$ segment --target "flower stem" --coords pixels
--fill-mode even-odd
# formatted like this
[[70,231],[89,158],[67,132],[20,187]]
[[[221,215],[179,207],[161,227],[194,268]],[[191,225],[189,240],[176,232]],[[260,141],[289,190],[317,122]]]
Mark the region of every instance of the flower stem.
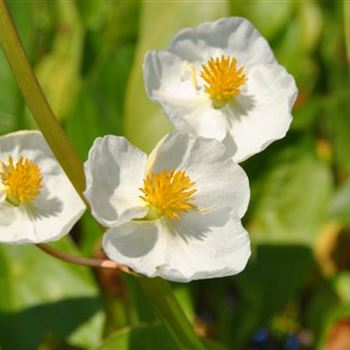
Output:
[[[82,194],[85,188],[85,180],[82,163],[74,150],[70,144],[63,130],[59,124],[37,80],[26,55],[24,49],[9,13],[4,0],[0,0],[0,41],[6,56],[26,103],[54,154],[82,199],[87,202]],[[204,348],[194,332],[190,323],[172,292],[171,288],[168,282],[160,279],[150,279],[139,277],[140,282],[147,295],[148,295],[160,318],[164,323],[180,349],[185,350],[203,350]],[[55,251],[50,247],[46,245],[40,244],[39,247],[48,253],[66,261],[78,263],[81,262],[88,262],[84,258],[68,257],[63,253]],[[91,260],[87,265],[92,266]],[[102,264],[98,267],[107,267]]]
[[5,0],[0,0],[0,42],[19,87],[27,105],[43,134],[46,140],[65,172],[86,205],[86,200],[82,194],[85,188],[85,180],[82,163],[75,151],[71,146],[64,132],[56,118],[40,86],[29,62],[22,44],[6,6]]
[[349,68],[350,66],[350,2],[346,1],[343,1],[344,21],[345,42],[347,56]]
[[179,349],[184,350],[204,350],[205,348],[193,330],[192,326],[179,305],[178,302],[174,296],[169,283],[161,278],[157,278],[151,279],[140,276],[138,279],[140,283],[155,309],[159,317],[163,322],[177,344]]
[[35,245],[46,253],[55,257],[61,260],[71,263],[79,265],[94,267],[98,268],[113,269],[118,270],[129,273],[133,273],[131,269],[128,266],[116,263],[116,262],[106,259],[95,259],[69,255],[60,251],[59,251],[52,247],[44,243],[40,243]]

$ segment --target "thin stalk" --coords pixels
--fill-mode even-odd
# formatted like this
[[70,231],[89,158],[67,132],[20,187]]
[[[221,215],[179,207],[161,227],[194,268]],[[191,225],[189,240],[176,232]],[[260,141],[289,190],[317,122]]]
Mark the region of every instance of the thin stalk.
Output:
[[343,3],[344,23],[345,43],[346,50],[348,63],[348,64],[350,68],[350,1],[346,0],[344,0]]
[[[22,44],[9,13],[4,0],[0,0],[0,41],[6,56],[26,103],[54,154],[82,199],[85,201],[83,194],[85,187],[85,180],[82,163],[74,150],[70,144],[63,130],[59,124],[37,80],[26,55]],[[203,350],[204,348],[200,341],[197,337],[190,323],[172,292],[171,288],[168,282],[160,279],[148,279],[141,276],[139,279],[142,286],[155,308],[158,315],[168,329],[173,338],[181,350]],[[47,246],[40,245],[47,253],[48,251]],[[59,254],[61,258],[63,254]],[[72,262],[72,258],[68,261]]]
[[40,244],[35,245],[40,249],[46,253],[57,258],[66,262],[72,263],[74,264],[92,267],[99,268],[119,270],[125,272],[129,273],[133,273],[131,269],[128,266],[116,263],[116,262],[106,259],[98,259],[81,257],[77,256],[73,256],[60,251],[44,243],[40,243]]
[[161,319],[177,344],[179,349],[184,350],[203,350],[206,349],[194,332],[191,324],[188,320],[174,295],[168,282],[160,278],[149,279],[139,275],[138,279],[145,292],[149,298],[157,313],[159,318]]

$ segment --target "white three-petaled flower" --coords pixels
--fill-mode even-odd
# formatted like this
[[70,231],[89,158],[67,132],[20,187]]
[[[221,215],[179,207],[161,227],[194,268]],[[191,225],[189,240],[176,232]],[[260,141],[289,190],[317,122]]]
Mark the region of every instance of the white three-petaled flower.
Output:
[[0,242],[7,243],[37,243],[56,240],[67,234],[86,209],[84,205],[46,143],[41,133],[37,131],[20,131],[0,137]]
[[272,142],[285,136],[291,122],[291,110],[297,94],[297,90],[294,79],[282,66],[278,64],[268,43],[247,19],[236,17],[205,23],[197,27],[184,29],[179,32],[170,43],[166,51],[149,51],[145,58],[144,67],[145,86],[149,97],[161,104],[170,120],[178,130],[184,130],[204,137],[215,138],[225,143],[228,152],[232,153],[234,161],[239,162],[264,149]]
[[169,280],[180,281],[226,276],[238,273],[245,267],[250,253],[250,245],[248,236],[241,224],[241,219],[247,208],[250,194],[247,176],[240,166],[234,163],[227,153],[223,144],[213,139],[197,138],[189,133],[174,133],[164,137],[149,156],[131,145],[124,137],[108,136],[96,139],[85,164],[87,184],[85,195],[91,206],[93,215],[100,223],[108,228],[103,240],[103,247],[109,258],[128,265],[136,271],[151,277],[160,276]]

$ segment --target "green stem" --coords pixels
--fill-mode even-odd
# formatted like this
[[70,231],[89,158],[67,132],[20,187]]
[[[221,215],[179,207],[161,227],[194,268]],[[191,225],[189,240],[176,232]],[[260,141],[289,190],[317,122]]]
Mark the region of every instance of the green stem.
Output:
[[70,180],[83,200],[87,204],[85,199],[82,194],[85,188],[85,180],[82,163],[75,151],[71,146],[64,132],[56,118],[39,84],[27,57],[24,49],[11,17],[8,11],[4,0],[0,0],[0,42],[16,80],[20,90],[30,111],[35,119],[47,142]]
[[138,279],[140,283],[155,309],[159,317],[163,322],[181,350],[203,350],[205,349],[199,339],[195,334],[191,325],[175,297],[168,282],[160,278],[149,279],[141,276]]
[[344,22],[345,42],[347,57],[349,68],[350,66],[350,2],[346,0],[344,0],[343,3]]
[[[74,150],[70,144],[63,130],[57,120],[38,82],[26,55],[22,44],[7,8],[4,0],[0,0],[0,41],[10,66],[13,72],[18,85],[24,97],[26,103],[53,152],[72,183],[81,197],[85,201],[83,194],[85,187],[85,180],[82,163]],[[148,279],[143,277],[139,277],[140,282],[147,295],[148,295],[160,318],[162,320],[177,344],[180,350],[203,350],[204,348],[194,332],[190,323],[172,292],[171,288],[168,282],[160,279]]]

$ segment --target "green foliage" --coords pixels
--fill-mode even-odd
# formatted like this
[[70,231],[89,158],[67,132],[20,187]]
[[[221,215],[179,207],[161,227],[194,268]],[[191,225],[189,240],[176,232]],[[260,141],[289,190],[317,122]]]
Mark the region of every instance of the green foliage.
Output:
[[[92,276],[87,268],[79,267],[62,262],[47,255],[34,246],[0,246],[0,326],[1,330],[0,343],[3,350],[20,350],[24,349],[35,350],[51,336],[71,344],[83,347],[98,343],[102,334],[103,320],[102,305],[98,289]],[[77,254],[77,250],[69,239],[65,238],[56,244],[57,248],[70,253]]]
[[100,346],[94,350],[111,350],[115,349],[126,350],[139,350],[137,349],[151,350],[156,349],[161,343],[164,349],[175,350],[177,349],[175,345],[165,330],[160,326],[140,326],[132,329],[127,329],[120,332],[112,336],[108,339]]
[[[169,336],[165,329],[159,325],[141,325],[137,327],[124,329],[106,339],[104,343],[93,350],[112,350],[116,349],[121,350],[148,350],[161,349],[174,350],[178,349]],[[205,342],[206,349],[211,350],[226,350],[222,346],[212,341],[206,340]]]
[[[323,227],[333,221],[345,232],[350,230],[350,110],[349,95],[350,9],[348,1],[286,1],[278,3],[263,1],[192,2],[184,1],[161,2],[153,1],[62,1],[36,0],[21,2],[12,0],[9,6],[25,47],[46,93],[72,144],[84,162],[95,138],[107,134],[125,135],[137,146],[149,151],[171,127],[160,107],[146,97],[142,74],[143,57],[147,50],[164,48],[175,33],[182,28],[229,15],[246,16],[266,36],[280,62],[296,77],[299,94],[293,113],[294,121],[286,138],[275,143],[243,164],[251,182],[252,200],[244,222],[251,236],[253,253],[246,270],[235,277],[172,286],[175,294],[184,311],[199,333],[222,345],[205,341],[206,349],[253,349],[252,340],[259,329],[270,330],[281,350],[288,335],[310,331],[314,337],[314,343],[305,349],[324,349],[331,326],[349,317],[350,293],[350,258],[331,275],[321,273],[323,261],[314,258],[315,247],[322,238]],[[157,299],[157,290],[151,289],[152,298],[145,294],[137,281],[129,276],[94,276],[85,268],[69,265],[47,256],[35,247],[0,246],[0,350],[111,349],[177,349],[168,331],[160,322],[153,307]],[[0,133],[4,134],[18,129],[33,128],[35,124],[25,106],[4,56],[0,51]],[[67,238],[57,243],[57,247],[72,254],[91,256],[98,251],[101,233],[98,226],[87,213],[72,234],[75,243]],[[329,246],[328,258],[336,261],[336,255]]]
[[246,165],[248,176],[253,179],[252,188],[253,197],[251,207],[252,224],[251,229],[252,238],[257,242],[307,244],[313,244],[323,222],[332,191],[332,178],[331,169],[316,157],[314,141],[309,138],[289,137],[284,141],[275,143],[267,152],[263,153],[248,161]]

